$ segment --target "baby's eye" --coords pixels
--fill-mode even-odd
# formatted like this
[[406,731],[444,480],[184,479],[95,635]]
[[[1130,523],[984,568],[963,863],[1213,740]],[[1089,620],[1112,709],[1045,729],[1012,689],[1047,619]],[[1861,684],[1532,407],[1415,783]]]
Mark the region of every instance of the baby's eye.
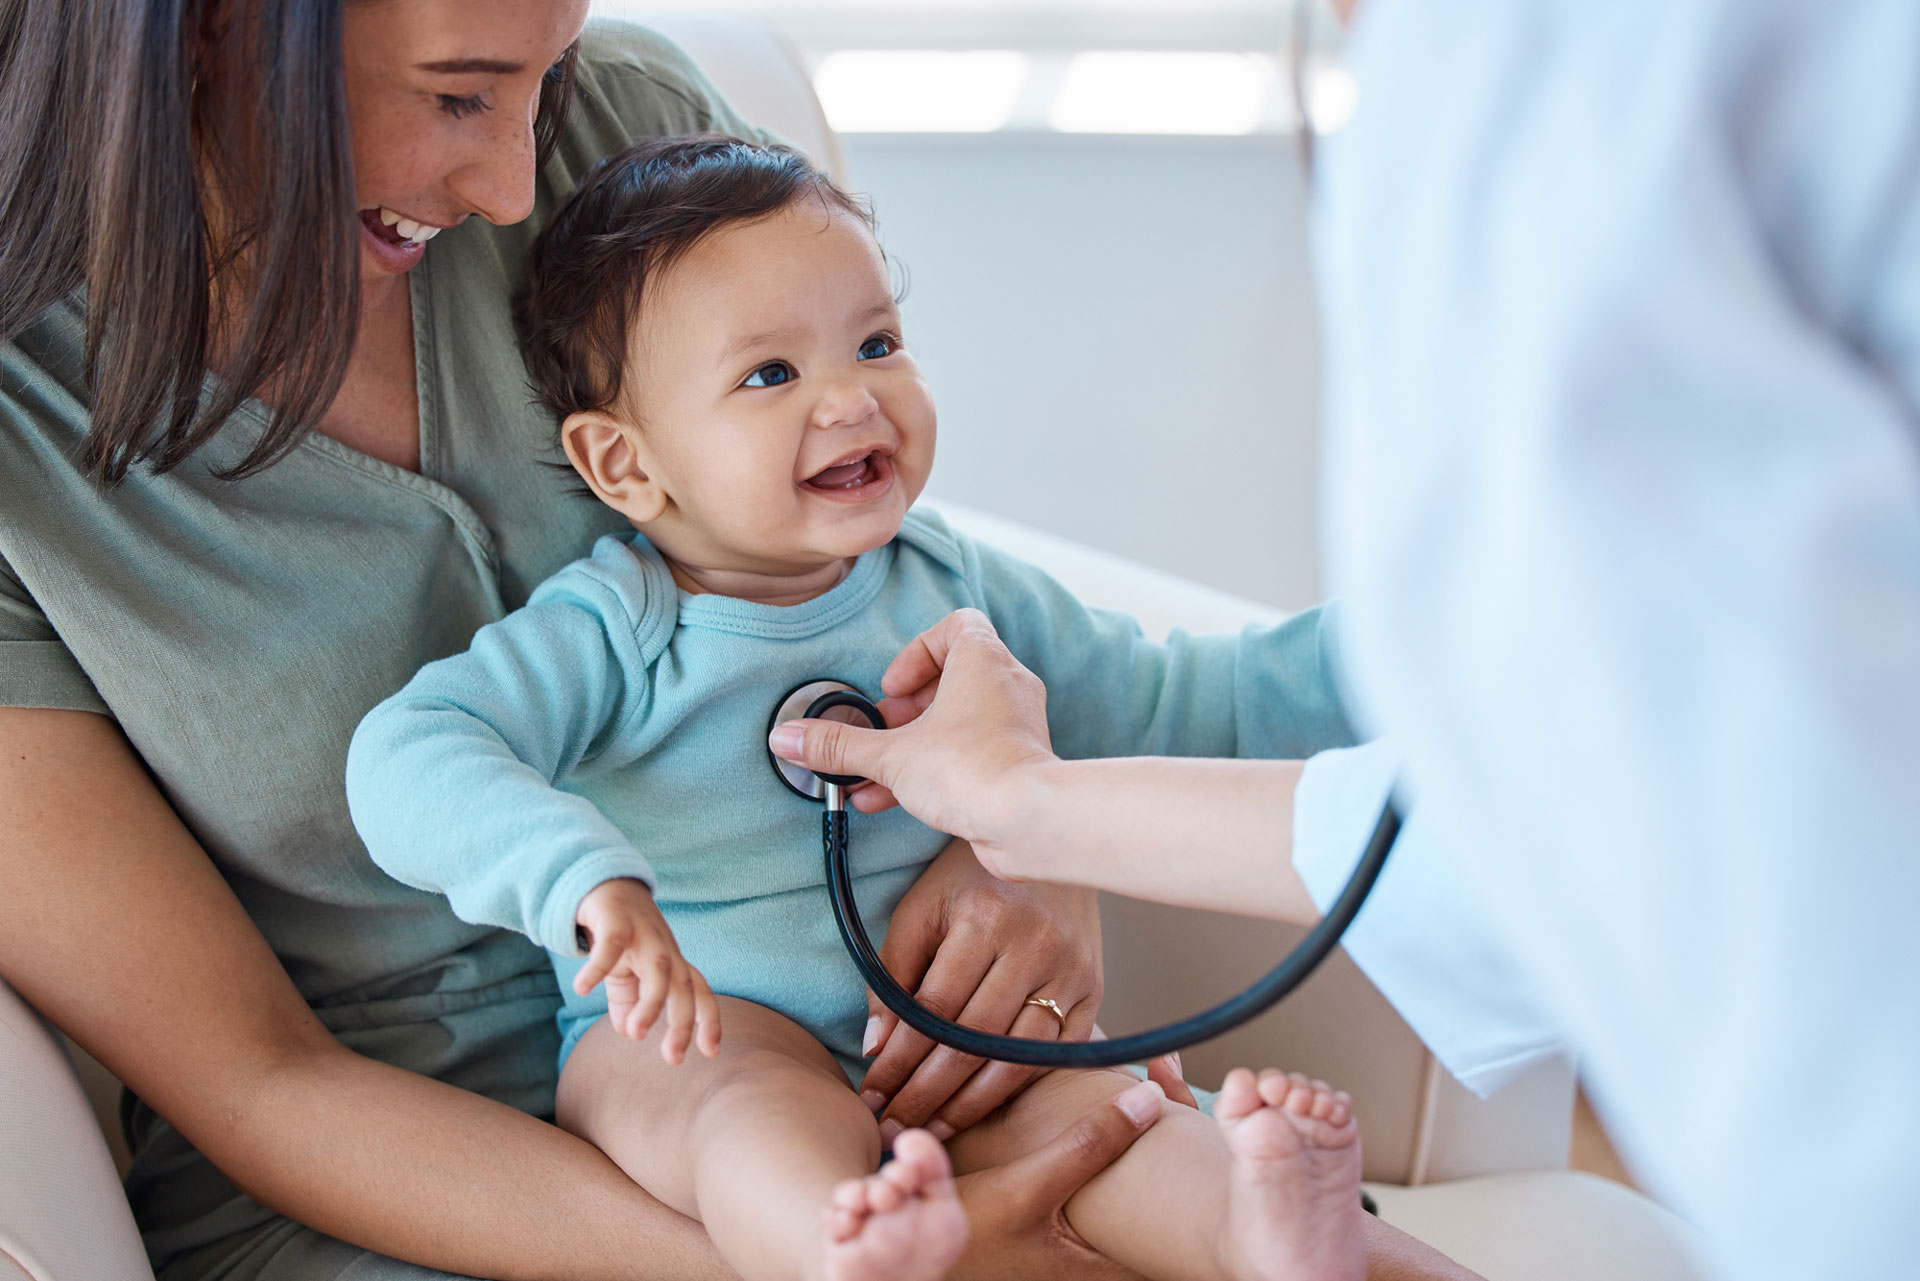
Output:
[[893,354],[897,347],[897,340],[886,334],[877,334],[868,338],[859,349],[858,360],[878,359]]
[[779,386],[791,381],[797,376],[790,365],[783,361],[773,361],[759,367],[750,373],[742,385],[746,387],[762,388]]

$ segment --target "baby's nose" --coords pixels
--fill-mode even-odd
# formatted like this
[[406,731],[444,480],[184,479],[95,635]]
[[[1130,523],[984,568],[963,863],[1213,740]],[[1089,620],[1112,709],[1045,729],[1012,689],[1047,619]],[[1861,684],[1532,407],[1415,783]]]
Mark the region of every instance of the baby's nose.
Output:
[[853,425],[865,421],[878,411],[878,402],[864,384],[855,379],[831,384],[824,389],[815,407],[813,417],[814,425],[823,428]]

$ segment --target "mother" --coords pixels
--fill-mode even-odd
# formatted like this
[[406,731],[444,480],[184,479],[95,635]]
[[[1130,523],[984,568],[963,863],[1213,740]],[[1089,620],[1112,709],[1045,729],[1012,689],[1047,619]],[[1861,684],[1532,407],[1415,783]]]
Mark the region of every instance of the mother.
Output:
[[[432,1269],[499,1277],[724,1276],[699,1227],[649,1199],[592,1148],[551,1127],[557,995],[545,956],[523,938],[457,921],[441,900],[390,882],[369,863],[347,820],[340,777],[351,727],[424,662],[455,650],[608,528],[605,509],[571,501],[537,457],[544,431],[525,392],[508,313],[523,253],[545,210],[592,161],[641,134],[748,128],[676,52],[635,31],[583,30],[584,0],[199,0],[16,0],[0,8],[0,736],[0,974],[131,1086],[132,1202],[161,1277],[422,1277]],[[989,968],[1083,1000],[1072,1034],[1086,1035],[1099,994],[1097,916],[1079,891],[994,884],[955,846],[900,906],[888,961],[925,981],[925,996],[957,1010]],[[965,1189],[975,1230],[967,1275],[1119,1276],[1067,1230],[1060,1204],[1147,1125],[1106,1107],[1029,1162],[980,1175]],[[904,1120],[970,1123],[1019,1082],[896,1036],[873,1069]],[[1418,1255],[1381,1237],[1379,1259]],[[980,1011],[1008,1028],[1018,1007]]]

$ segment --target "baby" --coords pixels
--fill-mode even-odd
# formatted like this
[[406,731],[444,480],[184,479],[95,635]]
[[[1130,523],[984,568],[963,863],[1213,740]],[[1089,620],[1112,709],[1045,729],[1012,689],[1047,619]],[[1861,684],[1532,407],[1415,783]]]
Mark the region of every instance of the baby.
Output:
[[[816,807],[782,787],[765,751],[770,714],[782,693],[823,675],[870,690],[904,644],[957,607],[979,607],[1048,687],[1051,730],[1061,755],[1260,755],[1272,712],[1258,673],[1319,660],[1316,640],[1294,628],[1149,645],[1129,619],[1087,609],[1039,572],[961,537],[934,514],[911,510],[933,463],[936,416],[927,386],[905,344],[887,267],[864,209],[792,151],[709,136],[645,141],[598,165],[535,243],[521,325],[533,378],[581,482],[635,527],[541,584],[524,608],[478,632],[469,651],[434,663],[368,716],[354,737],[346,780],[354,819],[376,862],[403,882],[446,895],[461,918],[520,930],[550,950],[565,993],[559,1117],[664,1203],[698,1219],[742,1277],[912,1281],[942,1277],[963,1251],[967,1228],[951,1177],[1035,1150],[1094,1104],[1137,1085],[1126,1071],[1051,1071],[945,1147],[919,1129],[897,1134],[886,1166],[877,1118],[856,1093],[868,1004],[826,905]],[[1299,1076],[1230,1074],[1212,1118],[1178,1106],[1066,1205],[1069,1222],[1095,1248],[1146,1277],[1356,1281],[1363,1275],[1358,1136],[1346,1097]],[[897,810],[854,819],[856,895],[876,939],[905,890],[949,840]]]

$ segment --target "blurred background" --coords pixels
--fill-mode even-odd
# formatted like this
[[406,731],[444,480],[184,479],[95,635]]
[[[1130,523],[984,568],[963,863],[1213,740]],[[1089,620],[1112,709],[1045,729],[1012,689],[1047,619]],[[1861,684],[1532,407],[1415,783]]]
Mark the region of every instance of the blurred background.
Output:
[[595,0],[595,13],[672,26],[674,17],[729,12],[770,22],[803,58],[846,155],[848,183],[873,201],[884,245],[906,274],[906,336],[932,382],[943,432],[931,492],[1281,609],[1298,610],[1320,600],[1316,521],[1318,358],[1292,70],[1299,42],[1309,111],[1321,131],[1336,130],[1352,108],[1353,89],[1339,67],[1337,30],[1317,5],[1300,16],[1283,0]]

